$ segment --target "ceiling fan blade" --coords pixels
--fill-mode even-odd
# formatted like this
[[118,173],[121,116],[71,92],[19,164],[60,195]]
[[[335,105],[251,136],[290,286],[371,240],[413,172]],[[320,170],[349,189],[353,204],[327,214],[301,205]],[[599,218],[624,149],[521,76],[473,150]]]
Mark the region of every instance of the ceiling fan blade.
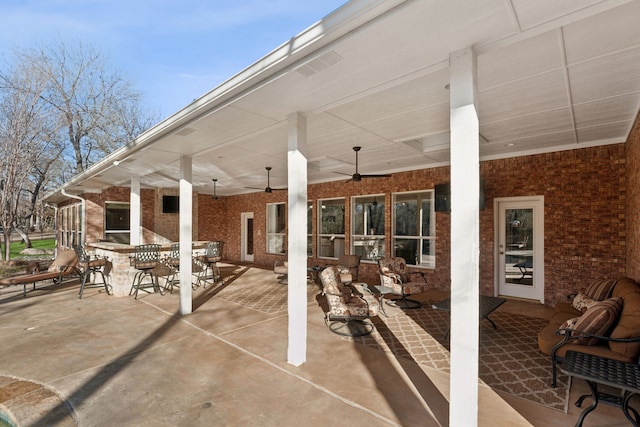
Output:
[[343,175],[348,176],[352,176],[352,174],[348,173],[346,173],[334,171],[334,173]]
[[363,174],[359,176],[362,178],[377,178],[390,177],[393,175],[389,174]]
[[264,190],[262,191],[266,190],[264,188],[250,187],[244,187],[244,188],[249,189],[260,190]]

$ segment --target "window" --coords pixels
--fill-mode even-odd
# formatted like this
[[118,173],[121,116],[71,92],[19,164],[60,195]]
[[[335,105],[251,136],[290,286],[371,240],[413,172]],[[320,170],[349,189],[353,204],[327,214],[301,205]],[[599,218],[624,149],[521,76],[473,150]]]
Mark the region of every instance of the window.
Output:
[[313,256],[312,249],[313,245],[312,241],[313,235],[313,202],[308,202],[307,205],[307,256],[311,257]]
[[68,248],[69,248],[77,244],[82,244],[83,241],[82,236],[83,232],[82,227],[82,203],[77,203],[75,204],[66,206],[61,209],[60,234],[62,241],[62,246]]
[[283,203],[274,203],[272,204],[267,204],[267,253],[276,254],[285,254],[286,224],[286,205]]
[[435,268],[435,221],[433,191],[426,191],[413,193],[398,193],[393,195],[393,222],[394,226],[392,243],[394,256],[402,257],[411,265]]
[[361,260],[366,260],[373,261],[385,256],[385,210],[384,195],[378,195],[376,196],[362,196],[352,198],[352,236],[351,241],[352,253],[360,256]]
[[105,240],[111,242],[129,244],[130,242],[130,204],[123,202],[105,202]]
[[328,199],[318,201],[319,208],[318,217],[318,257],[327,258],[337,258],[344,253],[345,229],[345,210],[344,199]]

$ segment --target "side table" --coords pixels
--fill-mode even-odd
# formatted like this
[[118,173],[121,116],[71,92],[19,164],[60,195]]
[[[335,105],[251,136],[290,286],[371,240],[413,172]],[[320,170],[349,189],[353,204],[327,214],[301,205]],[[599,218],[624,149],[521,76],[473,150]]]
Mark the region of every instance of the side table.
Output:
[[374,289],[375,289],[379,299],[380,303],[380,309],[385,316],[388,317],[384,307],[384,295],[393,293],[393,289],[389,287],[382,285],[374,285]]

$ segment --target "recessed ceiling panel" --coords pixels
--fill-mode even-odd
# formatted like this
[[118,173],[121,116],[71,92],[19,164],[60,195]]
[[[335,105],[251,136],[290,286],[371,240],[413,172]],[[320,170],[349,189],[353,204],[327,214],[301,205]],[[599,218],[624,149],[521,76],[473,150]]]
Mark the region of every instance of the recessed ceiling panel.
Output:
[[366,129],[389,140],[393,141],[406,139],[424,135],[442,132],[449,130],[450,111],[449,104],[448,103],[428,107],[402,114],[398,116],[388,117],[365,125]]
[[570,108],[563,108],[514,118],[500,122],[485,124],[481,123],[480,132],[486,140],[492,143],[497,143],[520,138],[527,138],[542,134],[555,133],[574,129]]
[[640,97],[640,92],[626,95],[601,99],[597,101],[575,105],[574,110],[576,125],[579,128],[599,126],[612,122],[625,121],[633,120],[638,111],[638,100]]
[[626,122],[612,123],[606,125],[587,128],[582,128],[577,130],[579,141],[583,143],[603,142],[607,141],[620,143],[625,142],[628,132],[632,124],[631,120]]
[[602,0],[537,0],[533,1],[529,0],[511,0],[520,26],[524,30],[532,28],[580,10],[594,4],[600,3]]
[[581,103],[588,102],[603,98],[627,94],[640,91],[640,47],[631,49],[604,56],[569,67],[569,79],[574,103]]
[[526,79],[514,82],[479,93],[479,115],[481,123],[490,123],[533,113],[561,108],[568,105],[568,94],[566,90],[564,74],[563,70],[557,70]]
[[492,87],[503,85],[510,82],[561,68],[563,64],[560,35],[558,31],[553,30],[508,46],[483,53],[477,56],[478,68],[478,90],[482,91]]
[[635,47],[640,45],[640,1],[633,1],[619,7],[566,26],[563,30],[566,49],[567,63],[570,65],[611,53]]

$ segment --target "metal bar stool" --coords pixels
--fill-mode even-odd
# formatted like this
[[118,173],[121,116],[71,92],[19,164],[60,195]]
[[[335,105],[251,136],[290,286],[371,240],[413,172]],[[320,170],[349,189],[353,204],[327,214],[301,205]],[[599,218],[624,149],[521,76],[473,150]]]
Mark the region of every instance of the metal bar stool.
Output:
[[[212,284],[214,284],[221,279],[221,273],[216,263],[222,259],[223,248],[225,241],[212,241],[207,243],[206,251],[204,255],[197,256],[197,259],[200,263],[202,267],[201,271],[197,279],[197,287],[202,282],[205,288],[208,280],[212,280]],[[207,276],[207,272],[211,269],[211,276]]]
[[165,285],[165,291],[169,290],[172,294],[174,286],[179,287],[179,279],[180,257],[180,243],[172,243],[169,256],[165,259],[165,263],[170,270],[170,272],[167,277]]
[[[82,245],[74,245],[73,248],[79,260],[78,266],[81,278],[81,285],[79,293],[79,299],[81,299],[83,295],[84,289],[96,287],[99,288],[103,286],[108,296],[110,292],[111,285],[108,284],[105,278],[103,268],[108,264],[108,257],[100,257],[96,256],[92,259],[91,255],[88,253]],[[97,275],[99,274],[102,280],[100,283],[96,283]],[[87,282],[93,273],[93,281],[88,283]]]
[[[133,280],[129,295],[134,295],[137,300],[138,290],[150,293],[147,289],[151,288],[155,291],[163,295],[162,291],[159,286],[157,274],[155,274],[153,270],[160,265],[160,244],[144,244],[135,247],[134,255],[131,259],[131,265],[138,270]],[[144,278],[148,276],[151,281],[143,282]]]

